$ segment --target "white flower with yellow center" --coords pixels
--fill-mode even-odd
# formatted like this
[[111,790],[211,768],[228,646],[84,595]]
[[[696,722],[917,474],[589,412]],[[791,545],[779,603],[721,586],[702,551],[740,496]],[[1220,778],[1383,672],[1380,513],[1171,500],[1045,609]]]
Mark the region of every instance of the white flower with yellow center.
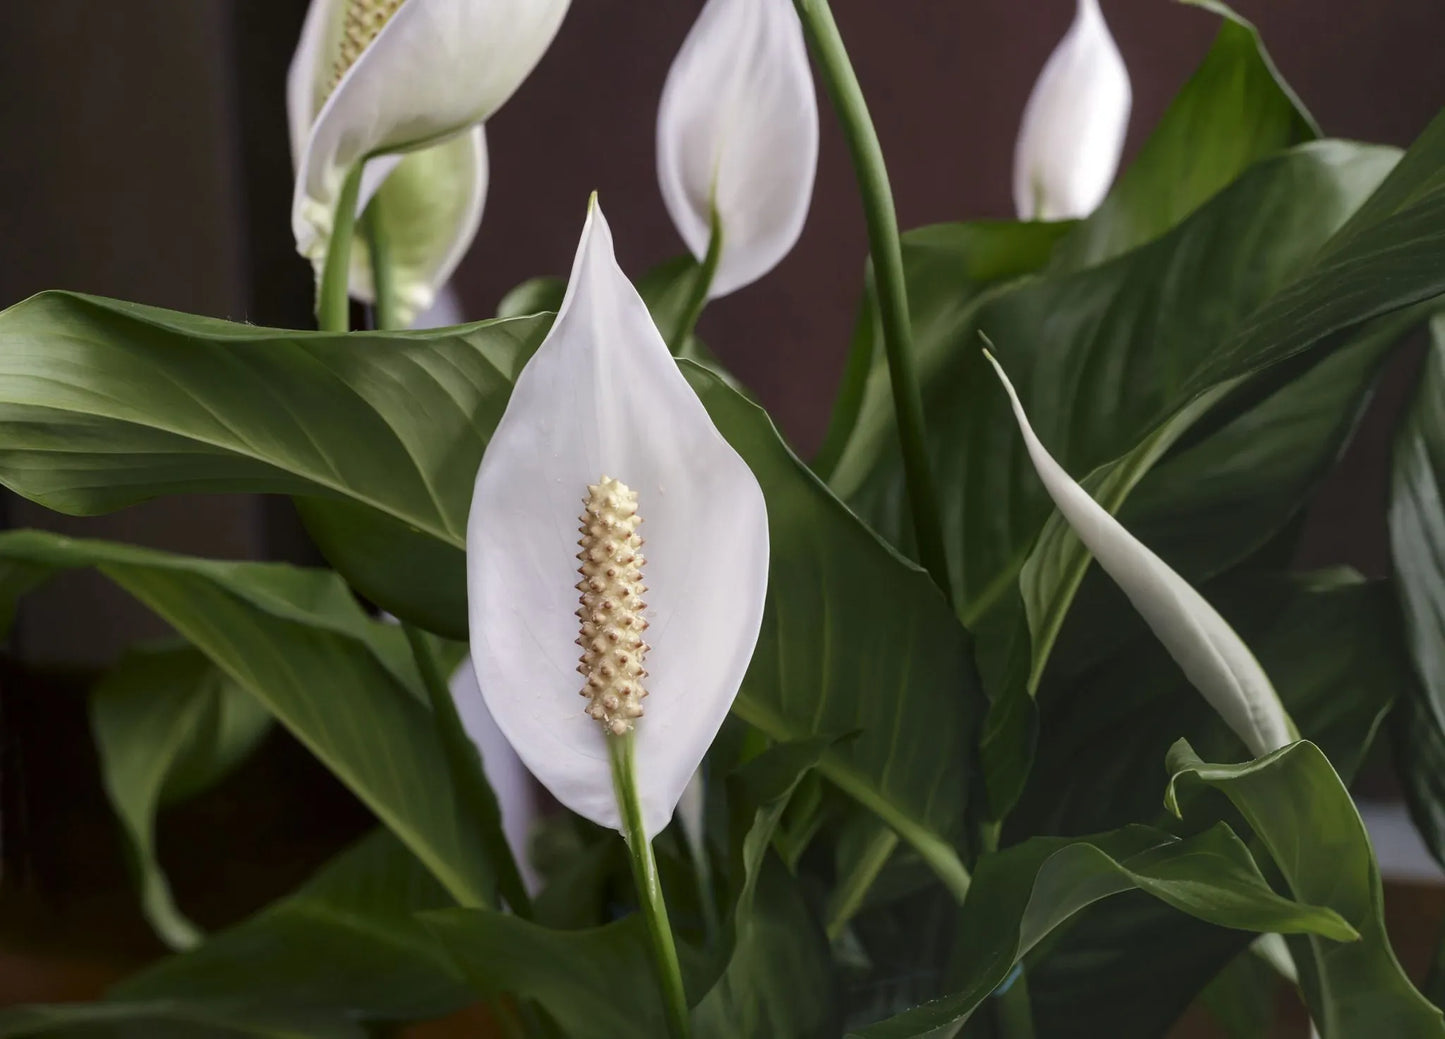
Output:
[[[476,233],[487,188],[487,153],[481,123],[506,101],[540,59],[567,10],[569,0],[313,0],[288,77],[288,119],[297,174],[292,216],[298,251],[322,270],[346,179],[358,165],[365,164],[355,209],[358,215],[379,192],[378,214],[390,247],[389,262],[399,314],[405,324],[431,304],[437,291],[454,270]],[[357,298],[372,300],[374,287],[364,244],[359,237],[352,249],[350,289]]]
[[766,508],[757,479],[716,428],[664,343],[644,303],[615,261],[610,230],[596,202],[592,202],[563,303],[549,335],[522,371],[479,468],[466,536],[472,654],[483,698],[501,730],[539,781],[565,806],[602,826],[625,828],[613,787],[609,740],[633,740],[636,786],[647,840],[663,829],[734,700],[757,641],[766,589],[769,547]]

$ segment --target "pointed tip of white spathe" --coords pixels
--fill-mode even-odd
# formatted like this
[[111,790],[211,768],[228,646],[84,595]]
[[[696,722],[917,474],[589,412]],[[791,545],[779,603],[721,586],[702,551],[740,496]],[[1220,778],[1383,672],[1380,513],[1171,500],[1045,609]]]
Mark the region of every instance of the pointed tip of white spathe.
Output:
[[1009,398],[1027,453],[1040,480],[1059,512],[1104,571],[1114,580],[1190,681],[1255,756],[1261,756],[1297,740],[1298,734],[1266,673],[1242,639],[1204,597],[1111,515],[1053,458],[1034,432],[1015,388],[991,352],[984,351]]

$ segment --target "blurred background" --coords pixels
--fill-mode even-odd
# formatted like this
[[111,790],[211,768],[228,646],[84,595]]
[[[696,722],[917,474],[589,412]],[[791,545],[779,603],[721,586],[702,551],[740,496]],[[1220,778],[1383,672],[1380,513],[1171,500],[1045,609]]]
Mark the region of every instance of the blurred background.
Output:
[[[0,10],[0,307],[48,287],[68,288],[265,325],[312,328],[310,267],[295,255],[288,223],[292,173],[284,119],[284,78],[305,10],[304,0],[54,0],[10,3]],[[77,573],[27,600],[0,669],[0,1002],[90,996],[110,977],[160,950],[140,919],[98,780],[81,695],[87,677],[136,639],[164,634],[157,621],[104,581]],[[663,208],[654,173],[654,115],[664,76],[701,0],[575,0],[556,42],[516,96],[487,126],[493,174],[481,233],[454,283],[467,319],[489,317],[508,288],[535,274],[566,274],[591,189],[604,200],[622,265],[632,276],[684,250]],[[901,226],[1012,215],[1009,186],[1014,134],[1033,79],[1073,16],[1073,0],[958,0],[954,2],[833,0],[888,158]],[[801,242],[771,276],[708,307],[699,334],[763,402],[801,455],[821,440],[853,320],[867,245],[851,172],[835,122],[825,110],[816,194]],[[286,737],[274,734],[259,754],[221,788],[163,818],[160,849],[181,903],[204,925],[223,925],[291,887],[368,821],[365,813]],[[1257,24],[1279,67],[1329,135],[1407,145],[1445,101],[1445,9],[1439,0],[1238,0],[1234,7]],[[313,558],[287,502],[233,498],[168,499],[92,520],[66,519],[7,495],[2,520],[219,557]],[[1309,564],[1350,563],[1372,575],[1385,572],[1384,500],[1388,418],[1402,402],[1412,373],[1407,363],[1391,373],[1346,463],[1313,510],[1308,541]],[[1165,0],[1102,0],[1134,85],[1127,162],[1206,50],[1218,22],[1215,15]],[[1417,977],[1431,953],[1445,898],[1432,884],[1398,881],[1389,892],[1396,940]]]

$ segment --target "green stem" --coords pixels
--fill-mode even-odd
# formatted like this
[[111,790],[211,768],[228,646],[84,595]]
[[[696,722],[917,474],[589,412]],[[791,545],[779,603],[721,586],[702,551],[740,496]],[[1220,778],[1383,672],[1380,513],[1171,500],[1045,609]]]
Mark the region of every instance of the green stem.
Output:
[[952,594],[939,505],[926,447],[922,398],[914,362],[909,312],[897,220],[882,150],[855,73],[826,0],[795,0],[795,5],[848,145],[861,195],[878,292],[878,300],[911,509],[920,560],[950,603]]
[[497,875],[498,887],[514,913],[528,920],[532,915],[532,906],[502,827],[501,814],[493,791],[485,776],[480,753],[466,732],[449,689],[437,668],[432,652],[420,630],[404,622],[403,627],[429,698],[435,723],[451,775],[453,786],[459,793],[463,810],[477,828],[484,848]]
[[316,307],[318,326],[322,331],[337,332],[349,332],[349,287],[350,257],[355,221],[355,211],[360,188],[362,164],[358,163],[349,173],[343,184],[333,222],[333,227],[326,254]]
[[723,245],[723,232],[716,206],[710,208],[710,232],[708,249],[694,279],[691,291],[669,346],[670,352],[675,356],[679,356],[687,344],[706,305],[715,276]]
[[833,892],[826,932],[830,941],[835,941],[862,905],[866,895],[899,843],[899,836],[890,828],[879,825],[851,870]]
[[655,961],[663,991],[670,1032],[674,1039],[688,1039],[690,1030],[686,998],[678,957],[651,845],[646,836],[635,775],[633,734],[629,732],[621,736],[608,736],[613,782],[624,827],[624,838],[628,847],[634,880],[651,939]]
[[814,473],[825,482],[830,480],[855,430],[865,397],[869,376],[873,367],[876,315],[875,290],[870,282],[863,292],[845,367],[824,441],[810,465]]
[[392,267],[389,236],[381,220],[375,198],[362,215],[362,227],[367,244],[372,276],[374,300],[373,307],[375,328],[382,330],[392,330],[404,327],[398,318],[393,265]]

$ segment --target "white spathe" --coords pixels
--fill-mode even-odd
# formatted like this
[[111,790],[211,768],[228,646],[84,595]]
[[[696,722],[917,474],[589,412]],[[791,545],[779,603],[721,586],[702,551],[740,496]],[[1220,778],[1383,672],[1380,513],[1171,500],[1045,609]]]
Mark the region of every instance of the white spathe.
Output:
[[495,794],[501,814],[504,835],[516,861],[523,881],[529,893],[535,894],[541,887],[540,877],[528,858],[531,832],[540,818],[538,799],[528,770],[502,734],[480,694],[476,674],[471,659],[467,657],[458,667],[450,679],[449,686],[465,731],[477,748],[482,760],[484,773]]
[[1202,596],[1104,509],[1053,459],[1033,432],[1017,393],[993,355],[984,352],[1006,389],[1033,467],[1059,511],[1105,572],[1116,582],[1189,679],[1256,757],[1298,740],[1297,733],[1265,672],[1242,640]]
[[722,296],[765,275],[787,254],[798,239],[808,213],[817,165],[819,132],[818,109],[801,25],[790,0],[708,0],[673,61],[661,98],[657,126],[658,175],[665,206],[690,252],[701,261],[709,248],[711,207],[716,205],[723,234],[723,248],[709,296]]
[[578,521],[589,486],[605,473],[637,491],[648,593],[645,714],[635,722],[636,779],[648,838],[663,829],[734,700],[754,650],[763,612],[769,554],[766,507],[757,479],[717,429],[674,361],[642,300],[615,261],[610,230],[594,199],[589,211],[562,306],[547,338],[522,370],[478,471],[466,535],[471,647],[483,697],[498,726],[538,780],[566,807],[598,824],[621,829],[604,730],[586,714],[578,663]]
[[1017,216],[1023,220],[1060,220],[1086,217],[1101,203],[1114,179],[1126,134],[1132,98],[1129,76],[1118,49],[1106,25],[1097,0],[1079,0],[1074,21],[1045,64],[1027,102],[1015,148],[1013,188]]
[[[288,77],[288,114],[297,176],[291,220],[299,252],[320,269],[328,246],[342,184],[355,164],[366,162],[357,213],[380,188],[395,216],[387,216],[400,301],[409,316],[427,308],[437,287],[449,277],[477,231],[487,184],[487,154],[480,125],[519,87],[549,45],[567,9],[569,0],[405,0],[332,88],[348,6],[368,0],[313,0]],[[352,291],[362,299],[371,297],[369,266],[352,262]]]

